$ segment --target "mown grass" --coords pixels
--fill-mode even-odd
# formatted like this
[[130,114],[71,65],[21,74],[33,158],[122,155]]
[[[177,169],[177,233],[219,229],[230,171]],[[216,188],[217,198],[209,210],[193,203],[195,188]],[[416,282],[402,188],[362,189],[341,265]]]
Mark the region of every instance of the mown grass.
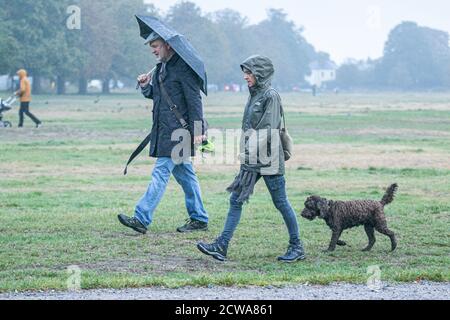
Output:
[[[307,260],[291,265],[278,264],[275,258],[286,250],[287,234],[280,215],[273,206],[263,183],[259,184],[250,203],[245,206],[243,217],[229,249],[229,262],[218,263],[199,253],[194,246],[198,240],[213,240],[223,226],[228,208],[228,194],[224,191],[236,172],[238,166],[197,165],[205,205],[211,217],[209,232],[179,235],[174,230],[187,219],[182,191],[173,178],[155,215],[155,220],[148,235],[139,236],[119,225],[115,216],[120,212],[132,213],[135,203],[146,189],[154,161],[142,155],[130,169],[127,178],[122,175],[123,166],[132,150],[149,129],[151,116],[149,104],[137,95],[111,95],[95,103],[96,97],[36,97],[31,110],[44,120],[44,127],[34,130],[28,120],[24,129],[0,129],[0,291],[66,289],[67,267],[75,264],[82,269],[82,288],[198,285],[277,285],[308,282],[324,284],[339,281],[362,283],[368,281],[367,267],[374,265],[380,266],[382,281],[414,281],[418,279],[449,282],[450,160],[450,108],[443,107],[450,95],[358,95],[324,96],[313,99],[307,95],[283,94],[290,129],[299,151],[288,165],[286,175],[289,199],[298,213],[302,210],[305,198],[314,193],[333,199],[380,199],[389,183],[397,182],[400,187],[395,201],[385,209],[389,226],[398,236],[399,248],[389,253],[390,244],[387,237],[377,234],[377,242],[370,253],[361,252],[367,241],[363,228],[348,229],[342,237],[349,245],[330,254],[321,252],[328,244],[330,232],[323,221],[307,221],[298,216],[302,236],[307,253]],[[206,99],[206,113],[212,128],[239,128],[245,96],[217,94]],[[354,150],[374,150],[373,163],[358,157]],[[354,160],[341,166],[334,166],[332,161],[350,157]],[[17,124],[17,115],[11,111],[4,116]],[[387,157],[386,163],[377,166],[379,157]],[[315,152],[311,158],[301,150]]]

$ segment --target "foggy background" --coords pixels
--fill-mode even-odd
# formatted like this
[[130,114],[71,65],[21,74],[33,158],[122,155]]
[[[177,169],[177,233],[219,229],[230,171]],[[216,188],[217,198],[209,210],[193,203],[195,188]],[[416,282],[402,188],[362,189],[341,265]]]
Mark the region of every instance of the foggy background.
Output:
[[[383,55],[384,44],[391,29],[403,21],[414,21],[422,25],[450,32],[450,20],[445,13],[450,11],[450,3],[443,0],[398,0],[394,1],[382,0],[319,0],[315,1],[301,0],[250,0],[246,1],[236,0],[221,1],[201,0],[191,1],[199,6],[203,12],[212,12],[228,8],[232,8],[248,18],[249,22],[253,24],[259,23],[267,17],[267,8],[281,8],[288,14],[288,18],[304,28],[305,38],[319,50],[329,52],[334,61],[341,63],[350,58],[359,59],[378,58]],[[150,0],[145,2],[152,3],[165,12],[180,0]]]
[[32,76],[34,93],[53,92],[60,94],[75,92],[82,94],[97,90],[107,93],[113,90],[133,87],[136,75],[149,71],[155,63],[148,47],[143,47],[134,14],[146,14],[156,16],[188,37],[205,60],[211,91],[242,91],[243,82],[239,64],[251,54],[262,54],[272,58],[276,69],[274,86],[281,91],[307,91],[313,88],[324,91],[445,91],[450,87],[450,56],[449,39],[450,21],[446,17],[450,4],[441,0],[420,1],[354,0],[334,1],[330,0],[310,1],[236,1],[112,0],[14,0],[0,0],[0,90],[14,89],[13,76],[18,68],[26,68]]

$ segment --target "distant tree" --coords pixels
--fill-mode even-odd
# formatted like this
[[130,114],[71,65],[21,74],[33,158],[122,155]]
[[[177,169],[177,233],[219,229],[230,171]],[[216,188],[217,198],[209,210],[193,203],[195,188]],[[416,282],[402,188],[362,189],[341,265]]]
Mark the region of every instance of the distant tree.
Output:
[[330,85],[343,89],[348,89],[352,90],[359,89],[373,88],[377,87],[377,83],[375,81],[375,69],[378,62],[368,59],[367,61],[363,61],[349,60],[343,63],[338,69],[336,73],[336,81]]
[[53,39],[49,39],[48,45],[50,49],[47,56],[51,69],[51,73],[56,79],[56,84],[57,94],[66,94],[66,80],[75,80],[77,72],[82,64],[83,60],[82,50],[80,49],[81,31],[76,29],[72,30],[67,27],[67,19],[68,17],[67,8],[74,3],[72,0],[59,0],[56,10],[52,15],[57,18],[53,20],[54,34]]
[[207,17],[203,15],[200,8],[191,2],[180,2],[171,7],[165,19],[166,23],[182,34],[186,36],[205,61],[208,77],[213,82],[217,82],[222,80],[224,72],[229,66],[229,56],[227,40],[223,30],[222,30]]
[[25,0],[14,0],[16,1],[0,0],[0,6],[4,13],[5,19],[11,22],[7,26],[10,34],[14,36],[16,43],[14,55],[14,65],[10,65],[11,69],[25,68],[33,77],[33,92],[39,94],[41,90],[40,83],[41,76],[51,74],[51,64],[48,57],[51,47],[49,43],[55,36],[54,14],[58,11],[58,4],[56,0],[37,0],[33,1]]
[[66,9],[72,1],[66,0],[18,0],[5,4],[6,0],[0,0],[0,23],[4,25],[1,29],[0,36],[6,39],[0,43],[1,60],[7,62],[7,68],[10,73],[19,68],[25,68],[33,78],[33,92],[38,95],[41,91],[40,81],[41,77],[52,77],[56,75],[58,82],[58,93],[64,93],[64,78],[76,70],[76,59],[78,50],[74,41],[71,45],[70,37],[67,33],[66,22]]
[[224,9],[211,14],[210,19],[216,24],[217,28],[223,32],[224,36],[224,47],[221,51],[221,58],[224,62],[224,66],[223,71],[219,74],[216,82],[222,85],[229,83],[229,82],[238,83],[242,82],[242,77],[239,66],[246,57],[252,53],[252,51],[249,40],[250,36],[247,31],[249,21],[238,12],[230,9]]
[[324,64],[331,61],[331,58],[329,54],[328,53],[319,51],[310,58],[315,59],[315,63],[316,62],[320,64]]
[[119,31],[117,35],[118,39],[118,45],[119,49],[114,56],[111,67],[114,78],[119,78],[134,79],[139,74],[149,71],[155,63],[155,60],[150,53],[150,48],[143,45],[144,41],[139,35],[139,30],[137,21],[134,15],[150,15],[159,17],[159,14],[154,5],[144,5],[142,0],[121,0],[116,2],[115,17],[114,19]]
[[172,6],[164,20],[189,39],[205,60],[208,73],[209,82],[221,85],[231,82],[239,83],[243,82],[239,66],[245,58],[253,54],[262,54],[271,58],[275,64],[276,72],[275,83],[280,86],[288,88],[293,84],[304,82],[304,76],[309,73],[309,64],[315,57],[316,53],[314,49],[305,39],[302,34],[303,30],[287,19],[287,14],[281,10],[272,9],[268,11],[268,18],[257,25],[248,25],[248,21],[237,12],[229,9],[223,10],[207,15],[203,15],[199,7],[193,3],[184,1]]
[[12,70],[17,66],[17,53],[18,44],[16,39],[12,33],[11,23],[14,22],[6,19],[6,11],[3,5],[4,0],[0,0],[0,74],[11,73],[16,70]]
[[[302,35],[303,30],[287,19],[286,13],[281,10],[272,9],[268,11],[268,18],[256,25],[249,25],[247,19],[235,11],[228,9],[204,15],[198,6],[189,1],[179,2],[171,7],[167,15],[161,16],[154,5],[145,5],[139,0],[0,0],[0,71],[11,72],[20,67],[26,68],[33,77],[33,92],[39,93],[41,77],[56,79],[57,93],[64,94],[66,80],[79,80],[79,94],[87,93],[88,79],[103,79],[103,92],[108,94],[110,79],[133,78],[139,73],[148,71],[155,63],[147,48],[143,47],[134,14],[145,14],[159,17],[165,22],[186,36],[204,59],[208,75],[209,82],[221,85],[232,82],[237,83],[243,82],[239,64],[251,54],[263,54],[272,58],[276,69],[275,83],[283,88],[304,81],[304,77],[309,71],[309,62],[329,56],[315,51]],[[68,17],[67,9],[69,5],[77,5],[81,10],[81,29],[69,30],[66,25]]]
[[139,34],[139,30],[135,15],[140,14],[159,16],[158,10],[152,5],[144,5],[143,0],[97,0],[93,2],[89,0],[80,0],[83,14],[81,37],[81,47],[86,58],[82,68],[79,73],[79,93],[83,94],[87,92],[87,79],[98,78],[103,80],[102,93],[106,94],[110,92],[109,81],[121,78],[134,78],[139,74],[150,70],[151,64],[155,62],[149,54],[149,48],[143,46],[144,41]]
[[298,27],[291,21],[287,20],[287,15],[282,9],[270,9],[268,12],[268,18],[257,25],[250,27],[248,31],[250,44],[253,49],[254,53],[262,54],[267,56],[273,60],[276,70],[275,83],[284,88],[288,88],[293,84],[302,83],[306,75],[310,73],[309,66],[315,55],[315,50],[306,40],[302,35],[303,29]]
[[338,69],[336,73],[336,84],[339,88],[352,89],[355,87],[357,87],[360,83],[361,72],[357,64],[351,63],[347,63],[342,65],[338,68]]
[[384,56],[377,69],[377,78],[380,83],[392,88],[405,89],[422,89],[442,87],[449,84],[450,64],[450,57],[449,36],[447,32],[419,26],[413,22],[403,22],[392,30],[386,43],[384,51]]
[[79,71],[79,94],[85,94],[87,90],[87,79],[97,78],[103,80],[103,85],[102,92],[105,94],[109,93],[109,82],[114,75],[112,68],[114,55],[115,57],[120,50],[119,43],[119,27],[115,20],[115,0],[80,0],[80,6],[82,14],[81,42],[81,46],[85,60]]

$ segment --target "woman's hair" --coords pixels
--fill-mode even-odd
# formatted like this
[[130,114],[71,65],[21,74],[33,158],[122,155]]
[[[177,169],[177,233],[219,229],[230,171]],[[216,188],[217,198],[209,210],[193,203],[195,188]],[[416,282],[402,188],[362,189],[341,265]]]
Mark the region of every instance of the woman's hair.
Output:
[[248,69],[243,66],[241,66],[243,72],[245,73],[252,74],[252,72]]

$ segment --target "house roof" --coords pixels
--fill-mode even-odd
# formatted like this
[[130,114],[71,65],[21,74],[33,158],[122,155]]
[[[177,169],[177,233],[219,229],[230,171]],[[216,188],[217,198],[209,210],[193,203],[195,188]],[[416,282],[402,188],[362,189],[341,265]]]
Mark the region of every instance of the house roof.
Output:
[[336,70],[337,68],[337,67],[335,63],[331,61],[321,62],[316,61],[310,64],[310,69],[313,70]]

